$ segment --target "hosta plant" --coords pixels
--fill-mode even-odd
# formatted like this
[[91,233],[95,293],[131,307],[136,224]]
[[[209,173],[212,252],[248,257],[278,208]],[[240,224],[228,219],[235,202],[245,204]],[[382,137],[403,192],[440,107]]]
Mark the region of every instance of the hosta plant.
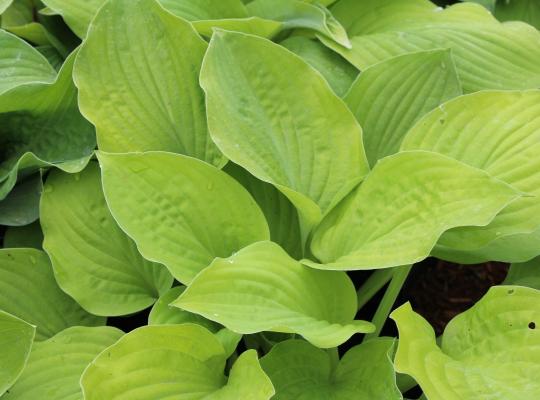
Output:
[[[0,326],[0,399],[5,400],[269,400],[394,400],[418,398],[433,400],[519,400],[540,398],[540,26],[540,3],[535,0],[491,0],[438,4],[419,0],[0,0]],[[481,299],[451,320],[439,337],[402,288],[434,257],[452,264],[511,263],[506,279],[477,295]]]

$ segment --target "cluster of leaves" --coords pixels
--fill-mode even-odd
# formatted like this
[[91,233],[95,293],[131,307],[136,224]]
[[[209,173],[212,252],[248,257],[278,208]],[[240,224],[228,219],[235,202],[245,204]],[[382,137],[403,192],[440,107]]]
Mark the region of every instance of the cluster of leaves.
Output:
[[[0,224],[7,226],[0,251],[0,397],[7,400],[312,399],[403,399],[403,393],[418,382],[427,400],[520,399],[540,398],[540,274],[540,104],[540,4],[535,0],[474,1],[441,8],[426,0],[197,0],[0,0]],[[504,286],[493,287],[478,304],[450,322],[441,338],[436,338],[432,327],[406,303],[391,314],[399,329],[399,339],[378,337],[412,265],[431,255],[465,264],[494,260],[514,263]],[[107,318],[138,313],[151,306],[147,324],[128,333],[107,325]],[[372,322],[355,319],[372,296],[390,282]],[[357,293],[346,271],[375,270]],[[358,332],[366,335],[340,358],[338,348]]]

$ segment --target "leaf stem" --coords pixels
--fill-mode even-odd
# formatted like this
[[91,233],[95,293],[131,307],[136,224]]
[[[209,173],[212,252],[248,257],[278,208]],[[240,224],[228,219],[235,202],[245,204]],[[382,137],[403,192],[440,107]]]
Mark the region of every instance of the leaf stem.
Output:
[[357,298],[358,310],[365,306],[368,301],[391,280],[393,276],[394,270],[393,268],[383,269],[375,270],[359,289],[358,288],[357,294]]
[[372,321],[376,328],[375,332],[365,335],[363,340],[364,342],[370,339],[378,337],[387,318],[411,270],[412,265],[403,266],[392,268],[392,278],[378,307]]

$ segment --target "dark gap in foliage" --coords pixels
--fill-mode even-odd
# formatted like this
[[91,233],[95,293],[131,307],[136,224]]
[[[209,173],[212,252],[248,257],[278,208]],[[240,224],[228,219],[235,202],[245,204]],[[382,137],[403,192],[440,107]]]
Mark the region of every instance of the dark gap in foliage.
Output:
[[463,265],[430,258],[415,266],[396,304],[397,306],[409,300],[414,309],[430,322],[438,336],[442,333],[447,323],[454,317],[472,306],[493,286],[501,284],[507,275],[509,264],[495,262],[473,265]]
[[151,307],[137,313],[125,316],[109,317],[107,321],[107,326],[112,326],[118,328],[127,333],[135,329],[148,324],[148,317]]

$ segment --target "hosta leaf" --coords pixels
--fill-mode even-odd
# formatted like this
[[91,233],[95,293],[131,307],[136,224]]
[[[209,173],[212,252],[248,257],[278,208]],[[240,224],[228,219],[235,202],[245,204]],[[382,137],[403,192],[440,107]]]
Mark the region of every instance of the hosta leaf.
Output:
[[[228,383],[223,373],[226,357],[219,341],[205,328],[191,324],[181,325],[160,325],[143,327],[127,334],[92,361],[83,374],[81,381],[85,400],[117,400],[125,398],[126,390],[137,395],[137,400],[150,400],[170,398],[203,399],[230,399],[247,398],[255,400],[268,400],[273,393],[272,387],[259,365],[254,351],[244,353],[233,367]],[[216,392],[225,389],[230,383],[233,396],[219,397]],[[241,393],[248,393],[243,397],[234,397],[234,387]],[[250,380],[240,379],[250,373]]]
[[270,237],[272,241],[278,244],[294,258],[300,259],[303,253],[300,230],[300,225],[297,211],[292,203],[278,190],[273,185],[259,180],[242,168],[231,162],[230,161],[223,170],[233,177],[246,188],[262,210],[268,223],[270,230]]
[[372,340],[352,348],[346,353],[337,365],[333,365],[328,353],[300,340],[291,340],[279,343],[266,356],[261,359],[261,365],[272,381],[276,390],[276,394],[273,400],[303,399],[318,400],[370,400],[375,399],[398,400],[403,399],[395,383],[395,375],[392,362],[394,343],[394,339],[382,338]]
[[242,335],[232,332],[216,323],[196,314],[184,311],[170,304],[179,297],[185,291],[185,286],[175,286],[161,296],[151,309],[148,320],[149,325],[177,324],[190,323],[200,325],[214,333],[223,346],[227,356],[231,355],[235,350]]
[[39,218],[39,203],[42,190],[42,184],[41,175],[37,173],[21,182],[8,194],[6,198],[0,201],[0,224],[10,226],[20,226],[30,224]]
[[497,0],[460,0],[460,1],[476,3],[481,5],[485,7],[487,9],[492,12],[494,11]]
[[[153,0],[112,0],[104,5],[94,20],[77,59],[74,73],[75,81],[80,91],[80,107],[83,114],[96,125],[99,149],[104,151],[123,152],[157,150],[170,151],[196,157],[217,165],[223,164],[223,158],[210,139],[207,131],[203,92],[198,83],[199,70],[207,45],[188,22],[169,13]],[[110,53],[108,57],[103,57],[103,51]]]
[[82,373],[88,364],[102,351],[114,343],[122,336],[123,332],[114,327],[103,327],[74,327],[66,329],[46,341],[35,343],[32,349],[27,365],[22,374],[15,384],[2,398],[8,400],[26,400],[42,398],[49,400],[73,400],[83,398],[79,381]]
[[[322,37],[323,42],[335,50],[361,70],[386,59],[406,53],[437,48],[451,48],[457,70],[465,92],[472,92],[484,89],[527,89],[540,87],[540,32],[527,24],[516,22],[500,24],[483,7],[473,4],[457,4],[433,15],[440,15],[429,22],[421,23],[421,20],[376,33],[351,37],[352,49],[346,49]],[[396,13],[393,18],[398,19],[403,15]]]
[[319,41],[313,40],[303,36],[292,36],[279,43],[286,48],[299,56],[314,68],[320,72],[327,81],[337,95],[341,97],[348,91],[352,83],[358,75],[359,71],[347,61],[335,52],[322,45]]
[[406,133],[419,118],[445,101],[461,94],[461,86],[454,65],[450,50],[434,50],[408,54],[386,60],[363,71],[351,87],[344,99],[363,128],[364,145],[369,162],[373,166],[377,160],[398,151],[402,140]]
[[234,364],[229,375],[227,384],[217,391],[206,396],[203,400],[229,400],[244,399],[263,400],[274,399],[275,390],[272,383],[261,367],[255,350],[250,350],[241,354]]
[[42,249],[43,235],[40,227],[39,220],[29,225],[9,227],[5,230],[3,241],[4,248],[33,248],[41,250]]
[[144,258],[165,264],[174,277],[187,285],[199,271],[208,266],[215,257],[226,257],[251,243],[269,238],[268,226],[260,209],[245,189],[227,174],[208,164],[193,158],[164,152],[152,152],[141,154],[111,154],[99,152],[98,157],[102,167],[102,175],[105,197],[113,215],[120,226],[136,243]]
[[369,0],[365,1],[347,0],[341,0],[331,7],[332,13],[346,29],[349,35],[358,36],[391,31],[395,31],[435,24],[454,22],[460,23],[465,20],[476,23],[489,22],[495,22],[494,18],[483,8],[472,4],[451,6],[444,9],[427,0]]
[[239,33],[217,31],[212,38],[201,73],[201,83],[207,95],[207,106],[210,131],[213,139],[226,156],[261,180],[274,184],[296,205],[304,220],[305,234],[329,208],[349,191],[367,172],[368,168],[361,141],[361,128],[345,105],[332,91],[322,76],[302,60],[282,47],[264,39]]
[[233,331],[248,334],[264,331],[298,333],[317,346],[326,348],[340,345],[357,332],[365,333],[374,330],[369,322],[353,320],[356,313],[356,296],[352,283],[346,274],[340,272],[320,271],[306,267],[288,256],[286,252],[273,242],[259,242],[245,248],[227,259],[218,258],[206,269],[201,272],[173,305],[220,323]]
[[10,33],[0,30],[0,94],[22,84],[34,82],[45,82],[49,83],[53,81],[56,75],[55,71],[43,56],[31,46],[21,39]]
[[62,292],[56,283],[50,263],[45,253],[34,249],[0,249],[0,309],[20,318],[29,323],[37,326],[36,340],[43,340],[51,337],[64,329],[74,325],[87,326],[101,325],[105,322],[104,318],[94,316],[87,313],[72,299]]
[[0,14],[2,14],[11,4],[13,0],[0,0]]
[[532,25],[538,29],[540,29],[540,3],[535,0],[514,0],[510,1],[498,1],[494,12],[496,18],[502,21],[509,21],[518,20],[526,22]]
[[313,30],[320,33],[333,40],[337,43],[348,48],[351,46],[345,30],[341,25],[325,7],[316,3],[311,4],[300,0],[254,0],[247,5],[247,8],[252,15],[271,20],[279,21],[283,22],[283,29],[296,28],[305,28]]
[[73,53],[65,62],[56,80],[51,83],[30,83],[14,87],[0,96],[0,144],[2,151],[0,158],[0,199],[4,198],[15,184],[19,170],[23,176],[41,167],[54,166],[68,172],[76,172],[82,170],[88,161],[95,146],[95,135],[93,127],[82,117],[77,108],[77,93],[71,77],[74,55]]
[[27,362],[35,335],[35,327],[16,317],[0,310],[0,358],[2,361],[0,365],[0,396],[5,397],[5,393],[17,379],[23,370]]
[[456,226],[480,226],[488,224],[499,211],[520,196],[512,187],[482,171],[436,153],[422,151],[401,152],[381,160],[357,190],[331,211],[314,233],[311,250],[323,265],[304,260],[306,264],[319,268],[340,269],[367,269],[391,267],[415,263],[427,257],[442,233]]
[[[428,150],[442,153],[477,168],[481,169],[524,192],[534,196],[521,198],[504,209],[490,224],[484,227],[461,227],[445,233],[439,242],[440,246],[452,250],[470,253],[486,260],[524,261],[540,254],[540,235],[536,233],[540,228],[540,160],[537,155],[540,150],[540,90],[522,91],[489,91],[476,93],[451,100],[422,118],[408,133],[403,143],[402,150]],[[525,243],[522,234],[534,233]]]
[[60,287],[88,311],[98,315],[110,316],[127,314],[142,310],[153,304],[159,296],[171,287],[173,278],[164,266],[146,260],[138,253],[135,243],[120,229],[110,213],[103,194],[98,163],[90,163],[82,173],[72,175],[53,170],[46,182],[41,202],[41,223],[45,239],[43,245],[51,259],[56,278]]
[[268,38],[272,38],[283,29],[284,25],[282,22],[270,20],[258,17],[250,17],[246,18],[236,18],[212,20],[193,21],[192,24],[198,33],[206,37],[212,37],[215,28],[246,33],[260,36]]
[[515,263],[511,265],[506,278],[504,282],[505,285],[516,285],[530,287],[535,289],[540,290],[540,256],[527,262],[519,263]]
[[241,0],[222,0],[218,1],[212,0],[200,0],[196,1],[190,0],[160,0],[160,2],[168,11],[189,21],[214,20],[236,18],[245,18],[249,16],[247,9]]
[[84,38],[89,25],[98,9],[104,4],[106,0],[40,0],[50,9],[63,17],[66,23],[79,37]]
[[446,328],[442,337],[442,347],[438,347],[433,329],[421,316],[412,311],[411,307],[408,303],[393,312],[392,317],[397,323],[400,335],[399,345],[395,361],[396,370],[412,376],[419,384],[429,400],[475,400],[479,399],[510,400],[532,399],[540,396],[540,385],[537,377],[540,372],[540,330],[538,326],[540,319],[540,292],[533,289],[515,286],[494,287],[472,308],[453,319]]
[[48,46],[39,46],[35,48],[46,58],[49,63],[55,70],[59,71],[63,62],[63,60],[61,55],[54,47],[50,46],[46,45]]

